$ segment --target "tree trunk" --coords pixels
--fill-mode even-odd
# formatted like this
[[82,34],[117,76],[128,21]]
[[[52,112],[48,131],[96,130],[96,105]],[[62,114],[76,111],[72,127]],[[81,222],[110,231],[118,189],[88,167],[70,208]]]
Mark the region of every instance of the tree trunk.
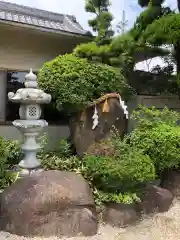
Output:
[[175,51],[175,56],[177,71],[177,76],[178,80],[177,78],[178,84],[178,95],[180,99],[180,78],[179,80],[180,74],[179,76],[180,72],[180,44],[176,44],[174,47]]
[[177,6],[180,13],[180,0],[177,0]]

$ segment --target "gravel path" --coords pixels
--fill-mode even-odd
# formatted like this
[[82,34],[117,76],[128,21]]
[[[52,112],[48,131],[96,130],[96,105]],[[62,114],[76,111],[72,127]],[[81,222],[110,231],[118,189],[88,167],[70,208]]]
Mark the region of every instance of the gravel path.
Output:
[[[97,236],[86,238],[83,237],[69,238],[69,240],[180,240],[180,201],[174,200],[173,206],[171,208],[167,213],[160,214],[156,214],[155,216],[147,218],[135,226],[126,228],[127,229],[121,229],[113,228],[107,225],[100,227],[99,233]],[[4,239],[13,240],[23,240],[27,239],[42,240],[59,240],[55,237],[47,238],[28,238],[20,237],[3,232],[0,232],[0,240],[6,240]],[[67,238],[64,238],[60,240],[67,240]]]

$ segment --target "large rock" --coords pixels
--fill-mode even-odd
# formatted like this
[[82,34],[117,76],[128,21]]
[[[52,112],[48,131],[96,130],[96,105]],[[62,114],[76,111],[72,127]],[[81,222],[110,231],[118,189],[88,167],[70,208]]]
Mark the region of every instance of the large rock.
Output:
[[164,174],[162,183],[162,187],[168,189],[173,195],[174,196],[179,198],[180,196],[180,171],[170,170],[172,171],[168,171]]
[[81,176],[71,172],[49,171],[41,173],[36,173],[30,177],[24,178],[19,180],[13,185],[6,189],[0,196],[1,217],[0,218],[0,230],[7,231],[14,234],[22,236],[39,236],[43,237],[62,236],[68,236],[68,237],[80,235],[89,236],[97,233],[97,225],[96,210],[91,191],[87,182]]
[[173,196],[170,191],[167,190],[156,186],[151,185],[149,186],[148,186],[143,197],[142,197],[141,201],[142,202],[137,205],[137,209],[145,214],[148,214],[156,212],[164,212],[168,211],[173,201]]
[[113,204],[108,204],[105,209],[103,215],[103,220],[104,222],[109,224],[114,227],[125,227],[133,223],[137,220],[138,216],[136,212],[135,207],[133,204],[119,204],[111,203]]
[[70,126],[71,134],[76,151],[79,156],[83,156],[83,155],[93,144],[98,142],[109,137],[113,126],[117,129],[122,137],[123,137],[127,130],[127,125],[128,121],[125,116],[122,108],[119,103],[119,100],[116,98],[109,98],[108,101],[109,108],[109,112],[106,113],[102,112],[104,102],[101,103],[96,106],[98,111],[99,120],[99,124],[98,125],[94,130],[92,130],[93,122],[92,117],[94,113],[94,106],[86,109],[84,112],[84,116],[82,120],[82,113],[76,114],[78,115],[73,118],[72,118],[70,122]]

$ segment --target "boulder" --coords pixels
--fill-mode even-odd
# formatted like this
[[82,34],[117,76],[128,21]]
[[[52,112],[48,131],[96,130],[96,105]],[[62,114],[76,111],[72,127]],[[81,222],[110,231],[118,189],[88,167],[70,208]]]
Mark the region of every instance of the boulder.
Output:
[[0,196],[0,205],[1,209],[0,218],[0,230],[6,231],[21,236],[33,236],[46,237],[59,236],[57,237],[66,236],[71,237],[79,235],[89,236],[97,234],[97,223],[96,208],[93,199],[92,193],[88,184],[83,177],[71,172],[50,171],[46,171],[41,173],[35,173],[29,177],[23,178],[19,180],[14,184],[5,190]]
[[170,191],[167,190],[157,186],[151,185],[153,186],[148,186],[145,192],[145,193],[141,199],[141,204],[140,202],[137,206],[138,211],[140,211],[145,214],[148,214],[156,212],[164,212],[168,211],[173,201],[173,196]]
[[138,218],[135,207],[133,204],[122,204],[110,203],[112,204],[108,204],[105,209],[103,215],[103,220],[104,222],[109,224],[114,227],[125,227],[135,222]]
[[163,177],[163,179],[162,184],[161,184],[163,188],[167,189],[172,193],[174,197],[180,197],[180,171],[171,170],[171,171],[166,172],[166,173]]
[[[79,113],[70,120],[70,124],[69,125],[73,142],[74,145],[77,153],[81,158],[95,142],[96,143],[97,143],[102,140],[110,137],[111,131],[114,125],[116,129],[117,129],[122,137],[123,137],[127,130],[127,125],[128,121],[125,116],[122,108],[119,103],[119,100],[116,98],[109,98],[108,101],[109,108],[109,112],[102,112],[103,106],[103,102],[96,105],[98,113],[99,119],[99,123],[97,127],[93,130],[92,128],[93,124],[93,120],[92,117],[94,113],[94,106],[85,109],[83,113]],[[83,119],[82,117],[83,114]]]

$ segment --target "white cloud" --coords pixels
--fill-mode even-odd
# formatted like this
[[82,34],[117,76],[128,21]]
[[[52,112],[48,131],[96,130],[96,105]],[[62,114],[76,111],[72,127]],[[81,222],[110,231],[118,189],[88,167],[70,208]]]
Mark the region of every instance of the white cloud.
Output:
[[[151,71],[150,72],[155,68],[153,67],[156,67],[158,65],[162,67],[167,67],[168,65],[168,64],[163,58],[159,57],[154,57],[154,58],[143,61],[136,64],[134,68],[135,70],[139,70],[147,72]],[[173,75],[176,75],[177,73],[177,68],[175,64],[173,63],[172,63],[174,71],[173,69]]]
[[166,0],[164,4],[165,6],[169,6],[170,8],[175,10],[177,7],[177,0]]

